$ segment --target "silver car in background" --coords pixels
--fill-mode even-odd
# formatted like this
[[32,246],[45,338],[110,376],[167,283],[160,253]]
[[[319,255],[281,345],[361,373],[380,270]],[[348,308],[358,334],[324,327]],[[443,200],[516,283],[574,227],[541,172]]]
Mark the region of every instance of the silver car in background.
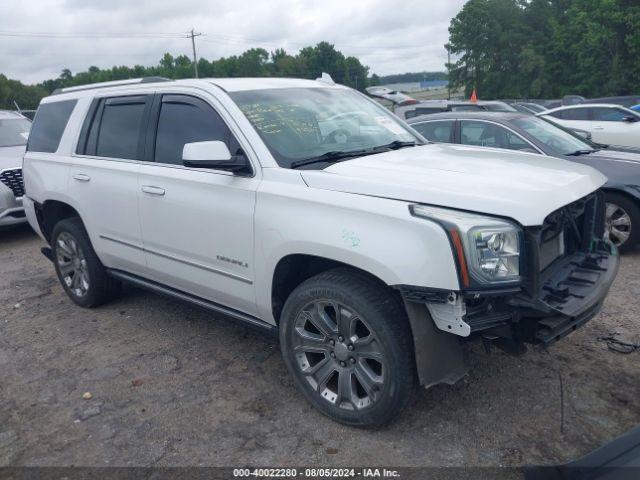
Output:
[[0,110],[0,228],[19,224],[27,222],[22,204],[22,198],[24,194],[24,186],[22,176],[22,161],[31,125],[30,120],[17,112]]

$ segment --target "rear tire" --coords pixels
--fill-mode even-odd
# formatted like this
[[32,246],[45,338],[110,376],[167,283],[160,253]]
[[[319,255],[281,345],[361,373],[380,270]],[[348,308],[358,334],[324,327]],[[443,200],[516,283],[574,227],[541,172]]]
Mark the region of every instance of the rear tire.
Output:
[[292,292],[284,305],[280,325],[280,343],[284,360],[298,387],[312,404],[325,415],[343,424],[366,427],[380,426],[392,420],[407,406],[415,390],[417,379],[412,336],[406,312],[399,298],[385,286],[363,273],[347,268],[338,268],[317,275],[305,281]]
[[98,306],[114,298],[120,291],[121,284],[107,275],[105,269],[96,254],[80,218],[74,217],[61,220],[55,225],[52,234],[51,241],[53,261],[58,278],[65,291],[74,303],[86,308]]
[[640,242],[640,208],[638,204],[624,195],[608,191],[605,195],[606,206],[605,215],[605,238],[607,238],[615,244],[621,254],[627,253]]

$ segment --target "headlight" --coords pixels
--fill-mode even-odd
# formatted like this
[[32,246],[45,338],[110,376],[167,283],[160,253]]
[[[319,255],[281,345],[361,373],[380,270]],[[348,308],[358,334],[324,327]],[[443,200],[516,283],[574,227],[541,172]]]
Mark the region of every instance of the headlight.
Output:
[[483,285],[491,285],[516,282],[520,281],[520,256],[521,230],[515,225],[505,220],[459,211],[421,205],[411,205],[410,210],[413,215],[435,221],[444,227],[450,238],[457,258],[462,282],[466,287],[470,286],[469,273],[477,283]]

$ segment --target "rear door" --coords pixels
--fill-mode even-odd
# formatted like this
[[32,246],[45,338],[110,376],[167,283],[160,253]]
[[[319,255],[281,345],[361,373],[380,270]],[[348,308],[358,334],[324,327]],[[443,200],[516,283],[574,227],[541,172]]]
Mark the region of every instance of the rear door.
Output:
[[182,151],[186,143],[216,140],[226,142],[232,155],[243,153],[240,144],[220,113],[222,111],[213,98],[200,97],[186,93],[163,93],[155,97],[147,140],[148,162],[141,165],[138,189],[142,230],[150,278],[165,285],[250,314],[256,314],[253,259],[254,239],[253,221],[258,178],[242,176],[220,170],[189,168],[182,165]]
[[69,195],[74,199],[91,238],[92,243],[102,262],[109,267],[143,275],[146,269],[138,211],[138,174],[144,146],[144,134],[153,96],[137,94],[98,98],[92,102],[82,128],[77,148],[70,171],[69,186]]

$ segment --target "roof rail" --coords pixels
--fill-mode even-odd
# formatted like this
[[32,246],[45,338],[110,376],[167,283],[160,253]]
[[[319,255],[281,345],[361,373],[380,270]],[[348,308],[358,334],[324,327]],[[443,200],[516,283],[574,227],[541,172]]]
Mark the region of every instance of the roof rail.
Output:
[[149,76],[140,78],[103,82],[55,89],[51,95],[54,95],[72,92],[120,86],[146,83],[167,82],[172,80],[164,77],[156,76]]

